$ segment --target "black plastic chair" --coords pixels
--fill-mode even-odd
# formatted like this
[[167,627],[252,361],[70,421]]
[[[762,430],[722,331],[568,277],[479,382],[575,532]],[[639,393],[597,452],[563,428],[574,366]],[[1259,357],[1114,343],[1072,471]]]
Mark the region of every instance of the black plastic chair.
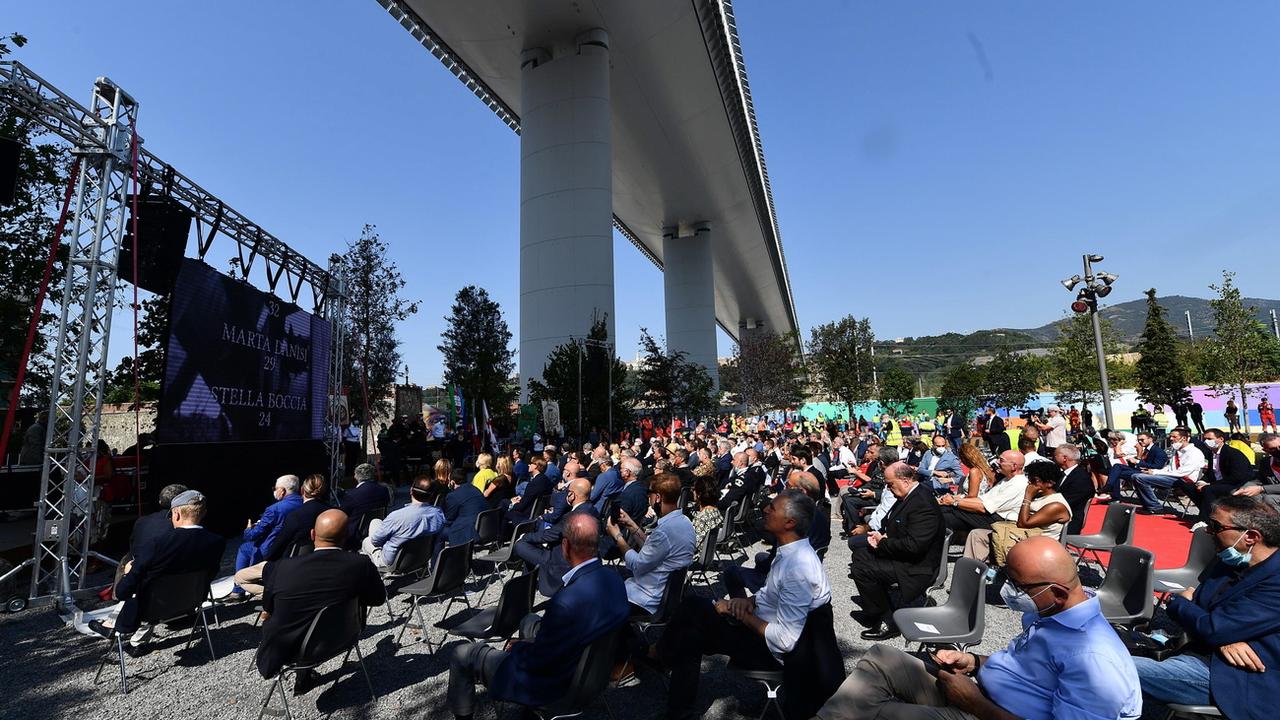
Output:
[[501,530],[501,511],[495,508],[480,512],[476,517],[474,529],[475,533],[472,543],[474,548],[487,548],[493,545],[498,541]]
[[1178,593],[1189,587],[1196,587],[1203,572],[1213,561],[1218,551],[1214,537],[1201,528],[1193,533],[1186,563],[1181,567],[1154,571],[1154,591]]
[[533,503],[530,509],[528,517],[531,519],[538,519],[545,512],[549,505],[549,495],[543,495],[534,499]]
[[484,573],[490,579],[486,583],[476,604],[481,607],[489,588],[495,580],[501,582],[504,569],[521,562],[514,554],[514,547],[519,538],[533,529],[537,520],[528,520],[514,526],[506,543],[494,550],[484,555],[473,557],[472,562],[480,562],[492,565],[492,573]]
[[1154,557],[1151,552],[1131,545],[1119,545],[1112,550],[1106,576],[1096,594],[1103,617],[1112,625],[1129,629],[1148,624],[1154,613],[1153,591],[1154,577]]
[[608,714],[612,717],[612,713],[603,694],[609,682],[615,657],[621,640],[624,625],[607,633],[591,643],[582,653],[577,665],[567,693],[563,698],[549,705],[533,709],[534,714],[542,720],[563,720],[581,716],[598,697],[605,703]]
[[521,621],[532,611],[538,569],[515,576],[503,585],[496,607],[482,610],[462,623],[448,630],[448,634],[483,641],[499,640],[504,641],[514,636],[519,629]]
[[946,645],[962,650],[981,643],[985,629],[985,597],[988,567],[985,563],[964,557],[957,560],[949,596],[944,604],[936,607],[897,609],[893,614],[894,623],[903,635],[905,641],[919,643],[921,649]]
[[[365,614],[359,605],[358,600],[353,598],[348,602],[323,608],[315,615],[309,625],[298,653],[292,661],[285,664],[273,679],[268,695],[263,701],[258,718],[262,720],[278,687],[282,698],[286,718],[292,718],[288,702],[288,694],[284,686],[284,678],[287,673],[314,669],[345,651],[339,673],[346,665],[352,652],[356,653],[358,665],[364,676],[372,701],[377,699],[359,647],[360,635],[364,627]],[[335,676],[333,686],[341,679]]]
[[412,610],[405,613],[405,620],[396,638],[396,645],[400,646],[405,630],[409,628],[412,618],[416,617],[429,651],[434,652],[429,634],[429,629],[421,610],[420,601],[437,601],[450,598],[443,615],[447,616],[453,604],[460,599],[467,607],[471,607],[464,590],[469,571],[472,548],[471,541],[459,545],[445,547],[440,553],[433,570],[428,577],[403,588],[402,592],[412,596]]
[[287,553],[287,557],[292,558],[307,555],[314,551],[314,544],[309,541],[303,541],[299,540],[292,543]]
[[391,565],[382,570],[388,596],[387,608],[388,614],[393,620],[396,616],[390,599],[393,594],[396,583],[404,578],[421,579],[427,572],[435,552],[435,546],[440,537],[440,533],[431,533],[418,536],[407,541],[400,546]]
[[1105,572],[1099,553],[1103,551],[1109,551],[1120,545],[1132,545],[1135,527],[1134,516],[1138,506],[1121,503],[1110,503],[1107,509],[1100,532],[1092,534],[1071,535],[1066,538],[1066,545],[1069,551],[1074,550],[1079,563],[1085,563],[1087,554],[1092,554],[1101,574]]
[[[139,621],[153,626],[193,615],[198,615],[198,622],[193,622],[191,635],[186,647],[197,641],[202,627],[212,660],[217,659],[212,643],[204,603],[209,602],[212,609],[212,596],[210,586],[214,574],[202,570],[185,573],[159,576],[150,581],[140,592],[136,600],[138,604]],[[113,629],[109,639],[115,640],[115,652],[119,661],[121,694],[128,694],[123,636]],[[102,670],[112,653],[109,649],[102,659],[95,674],[94,685],[98,684]]]
[[689,568],[689,574],[690,578],[696,575],[709,589],[712,584],[707,575],[707,572],[712,570],[715,562],[715,551],[720,532],[720,524],[708,530],[700,547]]
[[740,503],[736,501],[729,505],[724,514],[724,519],[720,527],[720,531],[715,544],[715,555],[718,560],[722,554],[728,555],[730,559],[736,558],[738,553],[732,552],[736,547],[737,552],[741,552],[745,558],[747,554],[739,540],[737,535],[736,518],[738,514]]
[[388,510],[387,506],[367,511],[362,514],[357,524],[356,536],[352,540],[358,547],[358,543],[368,536],[371,524],[374,519],[382,520],[386,517]]
[[730,662],[726,669],[747,679],[761,683],[766,691],[766,702],[757,720],[763,720],[771,707],[775,709],[780,719],[785,720],[785,716],[779,703],[779,696],[784,680],[784,671],[780,669],[752,669],[741,667]]

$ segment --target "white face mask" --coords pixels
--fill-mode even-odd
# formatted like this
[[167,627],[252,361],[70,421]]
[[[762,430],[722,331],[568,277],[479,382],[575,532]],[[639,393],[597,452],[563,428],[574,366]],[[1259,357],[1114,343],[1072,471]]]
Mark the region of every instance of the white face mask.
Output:
[[1175,441],[1170,443],[1171,448],[1176,451],[1181,450],[1185,443]]
[[934,453],[939,456],[943,455],[946,451],[946,447],[934,447],[933,450]]
[[1219,442],[1217,439],[1209,438],[1204,440],[1205,446],[1212,450],[1219,448]]

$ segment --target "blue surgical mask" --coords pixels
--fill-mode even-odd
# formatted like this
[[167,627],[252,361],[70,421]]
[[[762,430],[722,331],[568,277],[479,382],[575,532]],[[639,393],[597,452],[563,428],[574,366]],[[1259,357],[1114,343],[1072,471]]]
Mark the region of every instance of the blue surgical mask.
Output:
[[[1009,608],[1024,615],[1029,613],[1038,617],[1042,612],[1036,605],[1033,598],[1020,590],[1010,582],[1006,582],[1000,589],[1001,598]],[[1047,591],[1049,586],[1046,586],[1041,592]]]
[[1244,538],[1245,533],[1241,532],[1236,542],[1218,553],[1217,557],[1229,566],[1238,568],[1250,566],[1251,558],[1251,550],[1247,552],[1243,552],[1234,547]]

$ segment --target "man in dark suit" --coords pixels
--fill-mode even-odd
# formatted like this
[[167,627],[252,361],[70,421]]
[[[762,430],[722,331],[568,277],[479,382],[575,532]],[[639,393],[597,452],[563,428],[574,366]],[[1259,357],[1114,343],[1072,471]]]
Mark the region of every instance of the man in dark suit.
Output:
[[[146,547],[158,538],[168,533],[173,527],[171,519],[171,504],[174,498],[187,491],[187,487],[180,484],[171,484],[164,487],[160,492],[157,500],[159,509],[155,512],[138,518],[133,527],[129,542],[129,551],[120,561],[113,582],[113,587],[124,576],[126,565],[136,557],[140,548]],[[104,592],[103,599],[110,597]]]
[[1080,463],[1080,449],[1072,444],[1058,445],[1053,454],[1053,460],[1063,472],[1064,476],[1059,488],[1071,511],[1071,520],[1064,532],[1071,534],[1081,534],[1087,507],[1095,494],[1095,487],[1087,466]]
[[1011,444],[1005,430],[1005,423],[996,413],[995,408],[991,407],[986,409],[987,419],[984,431],[984,435],[993,454],[997,455],[1011,448]]
[[591,482],[583,477],[571,482],[566,494],[572,507],[556,524],[544,529],[525,534],[515,545],[513,553],[531,566],[539,568],[539,588],[543,595],[551,597],[561,588],[563,575],[570,567],[560,545],[564,537],[565,529],[574,516],[585,513],[598,520],[598,513],[589,500]]
[[733,468],[733,456],[731,444],[727,441],[722,440],[718,442],[718,448],[719,454],[715,461],[715,476],[718,482],[722,484],[727,480]]
[[261,597],[264,592],[263,578],[266,563],[284,558],[292,549],[295,543],[311,543],[311,536],[317,517],[329,508],[324,499],[327,495],[327,483],[323,475],[314,474],[307,477],[301,484],[302,505],[285,517],[279,533],[266,554],[263,562],[238,570],[234,575],[235,584],[254,597]]
[[721,489],[722,495],[717,507],[723,515],[733,503],[749,502],[763,482],[763,467],[760,468],[760,473],[752,474],[747,465],[747,453],[736,453],[733,458],[733,464],[730,473]]
[[[349,519],[342,510],[330,509],[318,515],[311,536],[316,549],[309,554],[268,563],[264,572],[265,592],[262,608],[269,616],[263,626],[262,638],[256,654],[257,667],[264,678],[271,678],[299,652],[308,627],[316,613],[326,607],[347,602],[354,598],[364,607],[380,606],[386,601],[385,585],[368,556],[343,551]],[[298,674],[294,694],[302,694],[315,683],[314,670]]]
[[601,565],[596,555],[600,527],[597,519],[585,513],[571,513],[558,549],[568,560],[563,589],[553,596],[542,619],[530,615],[522,624],[520,638],[505,652],[487,644],[476,642],[457,646],[451,656],[447,701],[456,719],[469,720],[474,710],[476,681],[488,685],[490,698],[537,708],[557,701],[566,693],[583,651],[591,643],[620,627],[628,617],[627,595],[620,576]]
[[505,516],[505,520],[508,524],[513,526],[530,519],[530,514],[536,501],[540,498],[549,497],[554,489],[554,482],[547,472],[548,465],[546,459],[540,456],[535,456],[530,463],[533,473],[522,494],[514,498]]
[[1203,418],[1203,406],[1198,402],[1193,401],[1189,407],[1189,412],[1192,422],[1195,426],[1198,432],[1203,435],[1205,432],[1205,428]]
[[1208,518],[1213,505],[1219,498],[1233,493],[1255,478],[1257,470],[1252,458],[1248,458],[1239,450],[1227,444],[1229,439],[1224,432],[1216,428],[1210,428],[1203,433],[1203,445],[1201,449],[1206,458],[1206,466],[1197,485],[1199,492],[1191,494],[1199,510],[1200,518]]
[[1280,511],[1280,435],[1265,432],[1259,436],[1259,443],[1262,447],[1264,453],[1258,458],[1255,478],[1244,486],[1236,490],[1233,494],[1238,496],[1261,497]]
[[862,615],[854,611],[853,616],[869,628],[860,635],[865,640],[880,641],[897,637],[900,633],[891,620],[892,608],[888,592],[889,587],[897,583],[903,604],[910,604],[922,595],[936,577],[942,554],[941,537],[945,528],[940,510],[931,488],[920,485],[912,467],[900,461],[886,469],[886,489],[898,498],[882,523],[883,533],[868,532],[868,546],[854,548],[851,563],[851,573],[861,597]]
[[958,453],[960,445],[963,443],[965,434],[965,418],[961,415],[948,407],[942,429],[945,432],[953,450]]
[[112,625],[97,620],[89,622],[89,627],[105,637],[110,637],[112,627],[122,636],[130,636],[126,651],[134,658],[145,653],[144,642],[150,634],[150,628],[141,627],[139,598],[157,578],[199,571],[207,573],[206,584],[217,574],[225,546],[225,539],[203,528],[200,523],[205,513],[205,498],[199,491],[188,490],[175,497],[170,504],[171,529],[140,548],[133,561],[126,565],[124,575],[116,585],[115,595],[123,604]]
[[341,508],[348,516],[348,541],[357,545],[362,538],[356,537],[358,527],[364,515],[368,512],[383,509],[389,506],[391,498],[387,488],[376,481],[374,465],[363,463],[354,468],[354,476],[358,485],[342,497]]
[[[638,479],[642,468],[641,462],[633,457],[626,457],[619,463],[617,470],[624,484],[621,491],[615,496],[614,507],[624,512],[637,523],[644,524],[649,507],[649,497],[648,482]],[[620,556],[615,544],[606,534],[602,534],[599,549],[600,557],[612,560]],[[630,536],[630,531],[624,528],[624,533]],[[607,523],[608,518],[600,518]]]
[[1119,496],[1122,481],[1140,472],[1144,469],[1159,470],[1164,468],[1168,461],[1167,455],[1163,449],[1156,445],[1154,436],[1150,431],[1137,434],[1137,443],[1139,450],[1139,457],[1123,463],[1113,463],[1108,473],[1108,481],[1100,500],[1106,502],[1110,502]]
[[[476,518],[480,513],[490,509],[487,500],[481,491],[463,477],[459,471],[455,471],[456,475],[450,479],[451,492],[446,496],[444,509],[445,525],[442,532],[449,545],[459,545],[474,539]],[[437,552],[444,547],[437,542]]]
[[1159,703],[1216,705],[1224,717],[1257,720],[1274,716],[1273,700],[1280,696],[1280,645],[1280,629],[1275,608],[1280,605],[1280,512],[1256,497],[1225,496],[1212,509],[1206,528],[1222,552],[1203,576],[1202,584],[1164,597],[1169,617],[1187,632],[1190,641],[1181,653],[1161,661],[1134,656],[1133,660],[1144,696]]

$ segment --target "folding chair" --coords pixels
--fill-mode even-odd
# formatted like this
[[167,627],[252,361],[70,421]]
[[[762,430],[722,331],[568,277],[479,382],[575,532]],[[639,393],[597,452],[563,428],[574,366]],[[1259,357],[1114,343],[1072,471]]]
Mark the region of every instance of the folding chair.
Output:
[[604,692],[608,685],[623,626],[608,632],[587,646],[581,655],[567,693],[563,698],[547,706],[531,709],[540,720],[565,720],[582,716],[598,697],[604,702],[608,714],[612,719],[612,713],[604,696]]
[[434,554],[435,545],[440,538],[440,533],[431,533],[418,536],[407,541],[400,546],[391,565],[383,570],[382,574],[386,587],[388,598],[386,605],[389,617],[394,620],[396,616],[391,600],[397,581],[409,578],[420,580],[427,572]]
[[1109,551],[1119,545],[1132,544],[1135,526],[1134,517],[1137,506],[1114,502],[1108,505],[1100,532],[1091,534],[1067,536],[1065,543],[1068,549],[1076,555],[1078,564],[1087,563],[1086,554],[1092,554],[1101,574],[1105,572],[1099,553],[1103,551]]
[[484,573],[490,580],[485,585],[477,602],[477,606],[482,606],[485,595],[495,579],[501,582],[505,568],[512,568],[514,564],[519,563],[519,558],[514,556],[514,546],[521,536],[531,531],[536,524],[536,520],[528,520],[513,527],[507,542],[487,554],[472,558],[472,563],[480,562],[493,565],[493,573]]
[[1186,563],[1180,568],[1154,570],[1154,592],[1178,592],[1198,585],[1200,576],[1213,561],[1218,551],[1214,537],[1202,528],[1193,533]]
[[738,552],[742,553],[745,559],[747,554],[737,536],[736,519],[740,505],[736,500],[726,509],[725,518],[720,527],[720,531],[715,544],[715,555],[718,560],[722,554],[727,554],[730,559],[736,558],[736,553],[730,552],[723,552],[722,547],[731,550],[736,547]]
[[532,611],[538,569],[531,572],[520,574],[505,583],[500,593],[497,607],[482,610],[462,623],[448,630],[447,634],[483,641],[506,641],[516,634],[524,617]]
[[1131,545],[1119,545],[1112,549],[1106,575],[1096,594],[1102,614],[1107,621],[1114,626],[1130,629],[1148,624],[1154,613],[1153,585],[1154,581],[1154,557],[1151,552]]
[[[359,639],[364,626],[364,614],[356,598],[344,603],[325,607],[316,613],[309,625],[298,653],[292,661],[285,664],[272,680],[268,695],[263,701],[258,718],[262,720],[278,687],[284,706],[285,718],[292,719],[284,682],[285,674],[292,672],[296,675],[303,670],[312,670],[346,650],[338,674],[346,665],[353,650],[356,654],[359,667],[364,676],[372,701],[376,701],[376,696],[359,647]],[[335,677],[333,687],[341,678]]]
[[412,610],[405,613],[405,620],[396,638],[395,644],[400,647],[405,630],[409,628],[412,618],[416,617],[429,650],[434,652],[429,635],[429,629],[421,610],[420,601],[437,601],[450,598],[443,615],[447,616],[453,604],[460,599],[467,607],[471,607],[464,590],[469,571],[472,548],[471,541],[459,545],[445,547],[440,553],[434,568],[428,577],[402,589],[403,593],[412,596]]
[[[212,643],[204,605],[207,601],[212,608],[212,598],[210,586],[214,574],[202,570],[184,573],[158,576],[143,588],[136,600],[139,605],[139,621],[153,626],[197,614],[199,622],[193,622],[191,635],[185,647],[189,648],[193,642],[197,642],[202,627],[212,660],[217,659]],[[115,652],[119,661],[121,694],[128,694],[123,636],[113,629],[108,639],[115,641]],[[94,685],[98,684],[102,670],[112,653],[109,649],[101,660],[94,678]]]
[[[631,628],[648,647],[657,643],[671,618],[683,599],[688,571],[682,568],[670,572],[665,583],[662,597],[657,611],[646,616],[634,617],[630,620]],[[635,673],[626,671],[631,662],[629,656],[620,674],[618,682],[620,684],[629,678],[634,677]]]
[[987,565],[979,561],[963,557],[957,560],[950,593],[945,603],[939,607],[905,608],[893,612],[894,623],[903,635],[905,642],[918,642],[920,651],[926,647],[951,646],[960,651],[981,643],[985,628],[985,590],[987,583]]
[[715,561],[715,548],[720,532],[719,524],[708,531],[689,569],[690,580],[696,574],[709,589],[712,584],[706,573],[712,569]]

